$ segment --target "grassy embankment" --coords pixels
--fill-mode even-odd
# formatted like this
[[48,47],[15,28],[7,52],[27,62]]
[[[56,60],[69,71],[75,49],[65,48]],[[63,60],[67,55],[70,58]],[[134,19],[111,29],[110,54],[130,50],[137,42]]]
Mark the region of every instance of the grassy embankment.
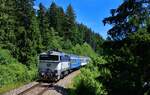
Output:
[[15,59],[13,58],[8,50],[4,50],[0,48],[0,94],[8,91],[12,89],[16,88],[29,82],[30,82],[36,78],[36,71],[37,71],[34,67],[29,69],[28,67],[20,63]]

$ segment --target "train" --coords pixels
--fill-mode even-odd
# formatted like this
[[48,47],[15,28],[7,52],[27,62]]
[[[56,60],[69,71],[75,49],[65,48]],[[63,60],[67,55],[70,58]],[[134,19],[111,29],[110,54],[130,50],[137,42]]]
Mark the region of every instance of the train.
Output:
[[49,51],[47,52],[41,53],[39,56],[39,61],[38,68],[39,78],[40,80],[57,81],[64,77],[66,75],[72,72],[73,71],[78,69],[82,67],[87,65],[89,63],[90,59],[89,57],[85,56],[80,56],[73,54],[69,54],[59,51]]

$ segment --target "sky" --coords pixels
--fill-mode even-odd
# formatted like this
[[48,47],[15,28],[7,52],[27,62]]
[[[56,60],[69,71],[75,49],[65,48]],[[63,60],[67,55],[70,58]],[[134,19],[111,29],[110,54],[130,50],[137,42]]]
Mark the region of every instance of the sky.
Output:
[[109,25],[104,26],[103,22],[101,21],[105,18],[109,16],[111,16],[110,11],[110,9],[113,9],[118,7],[123,1],[124,0],[36,0],[35,3],[35,7],[37,7],[38,6],[40,2],[46,7],[48,8],[52,2],[52,1],[56,1],[54,2],[59,6],[63,7],[66,11],[67,6],[70,4],[72,5],[76,15],[77,22],[82,23],[86,25],[90,28],[95,32],[100,34],[103,38],[106,38],[107,36],[107,31],[112,27]]

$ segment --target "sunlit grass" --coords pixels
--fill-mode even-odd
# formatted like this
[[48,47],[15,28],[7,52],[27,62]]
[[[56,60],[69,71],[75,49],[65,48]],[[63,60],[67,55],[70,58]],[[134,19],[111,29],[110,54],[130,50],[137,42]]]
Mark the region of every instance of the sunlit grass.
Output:
[[77,95],[75,91],[76,91],[76,88],[74,84],[77,82],[80,74],[76,76],[75,76],[71,82],[67,87],[67,94],[70,95]]
[[0,87],[0,95],[3,93],[5,93],[9,91],[22,86],[28,83],[29,82],[23,82],[25,83],[18,82],[20,83],[11,83],[13,84],[6,85],[2,87]]

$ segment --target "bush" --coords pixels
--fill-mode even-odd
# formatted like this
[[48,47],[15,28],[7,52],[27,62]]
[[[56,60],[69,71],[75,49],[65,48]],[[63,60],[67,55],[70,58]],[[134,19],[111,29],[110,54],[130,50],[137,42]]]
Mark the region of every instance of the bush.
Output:
[[84,68],[81,69],[81,75],[79,75],[75,80],[75,82],[74,87],[75,85],[77,95],[107,95],[107,92],[105,88],[101,82],[99,82],[97,78],[101,75],[99,74],[103,74],[102,72],[100,73],[98,66],[98,64],[104,64],[105,60],[104,62],[104,58],[103,60],[102,57],[97,58],[93,59],[93,61],[88,64],[88,66]]
[[4,50],[0,48],[0,64],[5,64],[18,63],[16,62],[18,61],[13,58],[12,57],[10,54],[11,53],[7,50]]
[[7,50],[0,49],[0,88],[5,87],[3,86],[9,85],[15,83],[19,83],[19,82],[23,83],[24,82],[28,82],[34,79],[35,79],[36,75],[36,71],[37,72],[35,68],[29,69],[24,65],[20,63],[10,55],[9,51]]
[[1,74],[0,79],[0,87],[11,84],[11,83],[20,82],[24,82],[28,80],[27,76],[28,76],[27,72],[27,68],[21,64],[10,64],[6,65],[0,65],[0,76]]

